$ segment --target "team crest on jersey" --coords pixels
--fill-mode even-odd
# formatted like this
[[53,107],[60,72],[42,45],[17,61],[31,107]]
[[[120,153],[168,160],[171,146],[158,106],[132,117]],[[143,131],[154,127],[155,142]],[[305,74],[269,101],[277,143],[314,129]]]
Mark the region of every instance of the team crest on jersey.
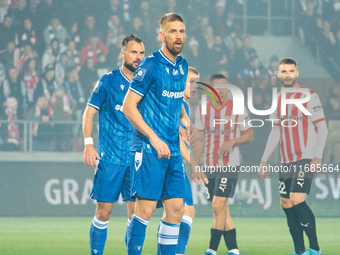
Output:
[[136,152],[135,155],[135,170],[138,171],[142,163],[142,159],[143,153],[141,152]]
[[99,89],[102,84],[102,82],[101,81],[97,81],[97,82],[93,91],[94,93],[98,93]]
[[120,86],[120,87],[123,91],[125,86],[123,84],[122,83]]
[[178,75],[178,70],[174,69],[173,68],[173,73],[172,71],[173,75]]
[[143,82],[143,79],[147,71],[147,70],[141,67],[139,67],[135,72],[134,79],[135,79],[141,82],[142,80]]
[[180,72],[183,76],[184,75],[184,71],[183,70],[182,65],[179,65]]

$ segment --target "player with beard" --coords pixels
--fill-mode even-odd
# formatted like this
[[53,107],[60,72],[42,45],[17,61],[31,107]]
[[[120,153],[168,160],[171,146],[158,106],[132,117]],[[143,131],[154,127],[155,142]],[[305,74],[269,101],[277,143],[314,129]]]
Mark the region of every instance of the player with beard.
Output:
[[[286,215],[290,233],[293,239],[295,250],[292,255],[302,254],[305,255],[322,255],[321,250],[318,244],[314,214],[305,201],[306,197],[310,190],[314,173],[316,169],[320,167],[322,163],[322,155],[326,142],[328,131],[321,103],[316,93],[298,84],[297,81],[299,74],[296,61],[290,58],[285,58],[280,61],[277,75],[284,87],[297,88],[303,88],[310,91],[311,99],[303,105],[312,115],[306,115],[297,107],[293,105],[286,105],[286,115],[281,113],[281,94],[279,94],[278,101],[278,105],[276,111],[271,115],[270,119],[275,119],[272,130],[269,136],[265,150],[261,161],[259,173],[262,179],[268,178],[268,174],[266,170],[268,159],[280,141],[281,162],[284,167],[292,170],[285,172],[283,171],[279,173],[279,189],[281,200],[281,205]],[[287,94],[287,99],[296,99],[305,97],[304,93],[298,92]],[[310,249],[307,251],[304,244],[303,232],[304,230],[309,239]],[[288,120],[286,124],[282,124],[281,120]]]
[[161,49],[151,54],[140,63],[136,71],[123,105],[123,111],[134,127],[131,148],[132,153],[130,169],[133,174],[131,194],[136,197],[135,213],[132,218],[128,232],[127,255],[141,254],[145,236],[146,228],[156,207],[158,199],[162,200],[165,212],[160,223],[157,235],[158,239],[157,254],[175,254],[177,245],[180,225],[183,214],[184,176],[183,162],[180,149],[179,127],[180,123],[187,128],[187,132],[190,132],[190,121],[183,106],[183,99],[188,69],[188,65],[185,59],[178,55],[182,50],[185,39],[185,25],[181,16],[174,13],[168,13],[161,18],[159,36],[163,43]]
[[[127,201],[127,208],[129,220],[131,220],[134,208],[134,199],[130,199],[130,176],[129,172],[130,158],[130,145],[132,130],[132,126],[122,111],[123,100],[128,90],[136,68],[139,63],[143,58],[145,53],[143,41],[135,35],[131,34],[123,39],[122,48],[120,54],[123,60],[122,66],[102,76],[98,81],[91,95],[83,115],[83,130],[85,141],[84,160],[84,164],[90,167],[96,167],[95,171],[94,182],[90,198],[97,200],[97,204],[94,218],[90,230],[90,240],[91,254],[103,254],[107,235],[107,227],[112,211],[113,203],[117,201],[121,192],[124,201]],[[94,147],[92,135],[93,125],[93,117],[99,110],[99,138],[97,151]]]

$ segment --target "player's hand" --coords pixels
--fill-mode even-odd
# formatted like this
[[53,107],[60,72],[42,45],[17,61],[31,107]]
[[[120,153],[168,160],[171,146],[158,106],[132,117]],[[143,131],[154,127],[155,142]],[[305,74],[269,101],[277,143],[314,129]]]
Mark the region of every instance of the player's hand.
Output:
[[86,146],[85,144],[84,155],[83,160],[84,164],[90,167],[92,167],[96,166],[96,157],[99,161],[101,159],[98,154],[96,150],[93,145],[94,144],[87,144]]
[[221,156],[225,157],[228,153],[231,148],[235,145],[235,141],[236,140],[233,139],[229,140],[223,143],[218,150],[218,152],[217,150],[219,156]]
[[190,124],[190,127],[186,130],[189,135],[190,141],[190,146],[193,147],[198,140],[198,133],[199,133],[195,126],[192,124]]
[[314,172],[319,168],[321,167],[322,163],[322,159],[318,158],[315,157],[315,159],[314,157],[310,164],[310,172]]
[[259,168],[259,174],[262,179],[268,178],[267,167],[267,162],[263,161],[261,161]]
[[195,183],[200,183],[203,187],[203,181],[206,185],[207,184],[209,183],[208,179],[205,174],[205,173],[202,172],[200,167],[195,164],[190,164],[191,168],[192,175],[191,176]]
[[155,150],[156,150],[158,154],[158,158],[160,159],[162,158],[166,158],[170,159],[170,151],[166,143],[164,142],[156,136],[157,137],[153,137],[155,138],[150,139],[151,144]]
[[190,140],[189,142],[190,136],[189,137],[185,129],[181,126],[179,126],[179,133],[180,133],[183,140],[186,145],[189,146],[190,144]]

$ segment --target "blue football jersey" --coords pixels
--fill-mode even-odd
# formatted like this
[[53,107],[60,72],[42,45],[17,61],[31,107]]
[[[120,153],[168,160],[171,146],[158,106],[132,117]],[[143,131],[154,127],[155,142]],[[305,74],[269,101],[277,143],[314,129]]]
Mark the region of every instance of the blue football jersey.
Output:
[[[187,115],[188,115],[188,116],[190,119],[189,106],[185,99],[183,97],[183,105]],[[187,128],[185,127],[181,124],[180,124],[185,130]]]
[[125,76],[120,67],[102,76],[98,81],[93,91],[87,104],[99,111],[99,130],[98,153],[100,156],[102,161],[104,161],[120,165],[130,165],[130,147],[132,130],[132,126],[122,111],[122,104],[130,85],[129,79]]
[[[180,154],[179,137],[179,129],[181,110],[186,83],[188,65],[185,59],[178,55],[175,64],[171,61],[163,54],[160,49],[145,58],[140,62],[136,70],[129,89],[133,92],[143,97],[137,106],[141,115],[146,123],[156,134],[159,138],[167,144],[171,152],[171,156],[175,156]],[[156,153],[150,143],[149,139],[136,129],[134,129],[132,138],[131,151],[142,151],[148,153]]]

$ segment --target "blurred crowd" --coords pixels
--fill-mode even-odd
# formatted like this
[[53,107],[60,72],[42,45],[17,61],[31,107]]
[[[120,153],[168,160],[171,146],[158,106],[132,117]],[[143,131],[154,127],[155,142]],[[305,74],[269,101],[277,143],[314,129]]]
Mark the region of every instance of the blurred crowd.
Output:
[[[319,1],[324,2],[321,16],[315,14],[315,25],[318,18],[322,20],[322,34],[328,39],[333,31],[334,48],[340,39],[340,23],[336,18],[340,1],[334,0],[285,0],[275,1],[259,0],[244,1],[240,0],[190,0],[186,1],[172,0],[163,1],[151,0],[136,1],[125,0],[0,0],[0,120],[34,120],[39,121],[31,126],[29,131],[33,134],[34,150],[45,150],[68,151],[75,150],[77,142],[82,141],[80,125],[61,125],[59,121],[80,121],[87,101],[99,77],[121,65],[122,61],[119,54],[122,39],[131,33],[136,34],[144,40],[147,54],[159,49],[162,43],[158,37],[160,16],[168,12],[176,12],[183,16],[186,24],[186,41],[182,54],[187,59],[188,63],[199,71],[202,77],[208,77],[213,73],[222,73],[233,79],[233,83],[244,89],[249,86],[253,87],[254,108],[259,109],[270,109],[272,87],[279,85],[276,75],[279,57],[274,54],[268,61],[269,65],[265,66],[259,59],[256,50],[252,47],[251,36],[245,34],[242,16],[246,8],[247,15],[267,15],[269,6],[272,16],[293,16],[293,10],[307,13],[298,15],[301,31],[307,29],[308,18],[318,9]],[[9,122],[0,126],[0,150],[22,150],[23,125]],[[253,34],[263,35],[267,33],[267,20],[256,19],[248,24],[248,30]],[[332,20],[329,19],[331,10],[329,2],[333,4]],[[327,21],[330,28],[325,32],[323,26]],[[275,20],[272,25],[281,26],[280,20]],[[283,35],[276,29],[275,35]],[[306,32],[303,37],[308,41],[308,36]]]

